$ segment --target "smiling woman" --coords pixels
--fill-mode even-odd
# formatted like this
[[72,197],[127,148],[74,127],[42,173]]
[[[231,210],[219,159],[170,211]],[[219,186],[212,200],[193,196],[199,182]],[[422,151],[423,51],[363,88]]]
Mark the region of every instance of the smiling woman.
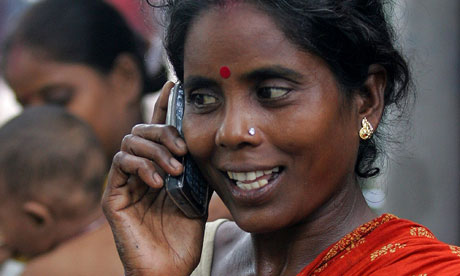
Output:
[[[272,1],[200,1],[178,0],[165,3],[169,21],[166,43],[169,57],[178,78],[185,88],[186,104],[182,129],[183,140],[174,127],[164,126],[171,82],[165,85],[155,110],[153,124],[136,126],[123,142],[121,150],[114,159],[103,203],[105,213],[110,221],[127,275],[191,275],[233,275],[415,275],[428,273],[454,275],[460,268],[459,248],[437,241],[429,230],[418,224],[387,214],[377,217],[366,204],[358,183],[380,172],[373,164],[377,156],[379,127],[390,107],[395,111],[404,106],[408,96],[410,78],[407,64],[393,45],[391,29],[386,21],[382,1],[306,1],[294,0]],[[163,174],[179,175],[184,167],[175,159],[188,153],[192,156],[204,177],[230,210],[235,222],[218,221],[205,227],[203,219],[187,219],[168,197],[163,187]]]

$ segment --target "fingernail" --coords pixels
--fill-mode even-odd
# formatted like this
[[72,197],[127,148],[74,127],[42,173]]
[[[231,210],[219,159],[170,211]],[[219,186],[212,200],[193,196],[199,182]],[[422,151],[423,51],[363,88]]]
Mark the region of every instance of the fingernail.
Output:
[[170,161],[170,165],[174,167],[174,168],[178,170],[179,169],[181,168],[182,164],[175,159],[176,158],[171,158]]
[[156,183],[161,186],[162,184],[163,186],[163,180],[161,176],[156,172],[153,175],[153,177]]
[[186,149],[186,145],[184,141],[180,138],[177,138],[175,141],[176,146],[182,150],[185,150]]

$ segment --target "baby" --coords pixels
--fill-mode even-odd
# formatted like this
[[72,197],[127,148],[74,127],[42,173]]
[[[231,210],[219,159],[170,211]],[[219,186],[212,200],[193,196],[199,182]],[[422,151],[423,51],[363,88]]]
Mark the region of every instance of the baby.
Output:
[[107,168],[104,153],[95,135],[88,125],[70,114],[62,108],[49,106],[28,108],[0,128],[0,236],[1,254],[27,260],[23,275],[121,275],[123,271],[108,224],[103,215],[100,207],[101,185],[105,180]]

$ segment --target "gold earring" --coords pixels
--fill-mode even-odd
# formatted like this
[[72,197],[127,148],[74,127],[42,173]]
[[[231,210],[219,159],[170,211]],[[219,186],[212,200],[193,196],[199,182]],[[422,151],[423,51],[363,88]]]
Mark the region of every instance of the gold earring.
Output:
[[361,139],[365,140],[370,139],[374,131],[372,126],[365,116],[362,120],[362,127],[359,132],[359,135]]

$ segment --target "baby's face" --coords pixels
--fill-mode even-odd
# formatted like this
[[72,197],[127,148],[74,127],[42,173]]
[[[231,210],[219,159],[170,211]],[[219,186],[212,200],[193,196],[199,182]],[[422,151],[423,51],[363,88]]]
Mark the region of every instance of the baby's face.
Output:
[[48,249],[49,245],[48,245],[51,233],[41,225],[39,219],[28,212],[24,205],[24,201],[20,199],[6,198],[2,196],[0,200],[0,263],[2,262],[1,258],[16,257],[30,258],[42,253]]

